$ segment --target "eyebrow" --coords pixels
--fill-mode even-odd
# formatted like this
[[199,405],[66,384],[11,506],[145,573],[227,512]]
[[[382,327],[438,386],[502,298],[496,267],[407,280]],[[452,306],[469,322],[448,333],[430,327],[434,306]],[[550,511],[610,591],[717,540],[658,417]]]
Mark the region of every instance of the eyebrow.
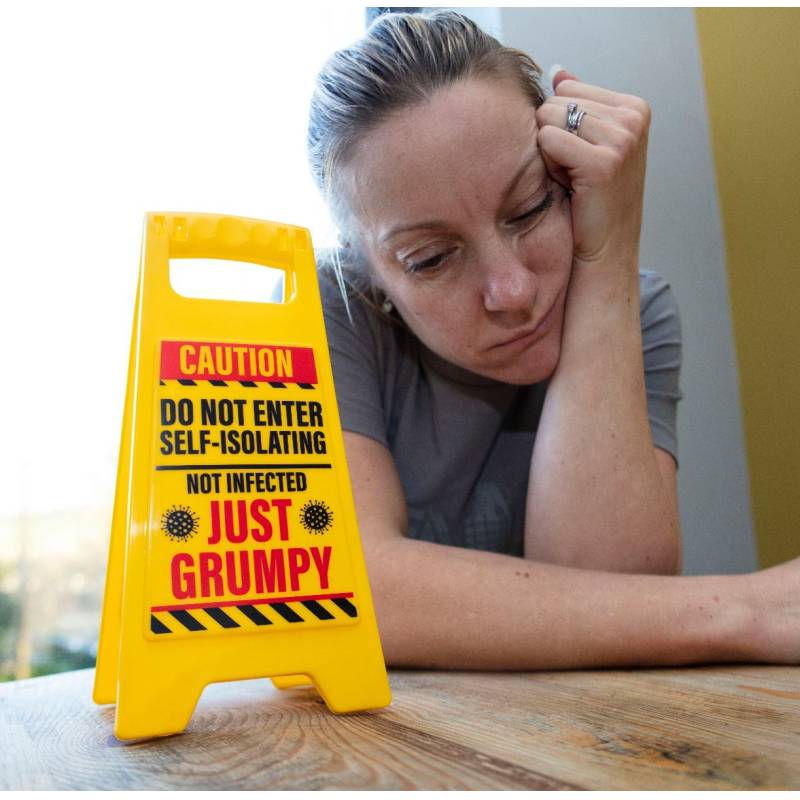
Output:
[[[414,230],[441,227],[445,227],[447,223],[441,220],[430,220],[406,225],[401,225],[393,228],[379,238],[379,243],[384,244],[391,238],[398,234]],[[502,200],[506,200],[515,190],[525,174],[536,161],[541,159],[538,150],[524,163],[521,166],[504,191],[502,196]]]

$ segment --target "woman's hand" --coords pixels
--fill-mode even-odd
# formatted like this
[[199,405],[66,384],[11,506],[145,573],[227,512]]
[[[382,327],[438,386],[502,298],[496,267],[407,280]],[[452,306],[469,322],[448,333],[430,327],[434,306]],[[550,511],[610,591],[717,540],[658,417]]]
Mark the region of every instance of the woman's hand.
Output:
[[[562,69],[553,78],[555,94],[536,110],[539,129],[538,142],[545,164],[553,177],[572,192],[571,203],[575,267],[582,263],[625,264],[635,273],[637,268],[650,111],[648,104],[639,98],[617,93],[581,82]],[[576,102],[579,111],[586,111],[577,135],[566,130],[567,105]]]
[[765,569],[745,577],[749,580],[747,598],[750,602],[751,613],[751,630],[748,637],[756,659],[773,663],[800,664],[800,557],[791,561]]

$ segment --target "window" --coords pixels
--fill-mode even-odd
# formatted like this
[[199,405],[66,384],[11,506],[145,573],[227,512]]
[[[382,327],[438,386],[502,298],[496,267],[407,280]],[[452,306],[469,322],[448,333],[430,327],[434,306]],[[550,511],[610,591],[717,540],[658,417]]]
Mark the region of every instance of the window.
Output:
[[359,37],[364,25],[364,7],[256,3],[220,4],[142,2],[134,4],[52,4],[43,21],[40,8],[19,4],[5,15],[0,38],[0,71],[15,79],[4,81],[0,91],[5,120],[1,158],[4,280],[0,312],[4,372],[0,408],[4,434],[0,485],[0,679],[92,665],[99,626],[143,213],[152,210],[206,211],[278,220],[310,227],[317,245],[332,244],[333,233],[305,163],[306,112],[315,74],[329,53]]

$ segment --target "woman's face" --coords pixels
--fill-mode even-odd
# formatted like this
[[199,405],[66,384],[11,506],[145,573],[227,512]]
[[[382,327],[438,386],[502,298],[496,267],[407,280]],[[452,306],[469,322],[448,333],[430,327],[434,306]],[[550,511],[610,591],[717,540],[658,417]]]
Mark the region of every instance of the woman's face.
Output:
[[536,144],[537,125],[531,101],[509,81],[473,79],[439,90],[430,101],[401,111],[370,132],[357,147],[346,172],[345,189],[361,248],[373,269],[372,279],[386,293],[408,326],[429,348],[447,360],[473,372],[508,383],[529,384],[551,376],[558,362],[566,296],[572,260],[572,239],[569,203],[563,190],[549,178]]

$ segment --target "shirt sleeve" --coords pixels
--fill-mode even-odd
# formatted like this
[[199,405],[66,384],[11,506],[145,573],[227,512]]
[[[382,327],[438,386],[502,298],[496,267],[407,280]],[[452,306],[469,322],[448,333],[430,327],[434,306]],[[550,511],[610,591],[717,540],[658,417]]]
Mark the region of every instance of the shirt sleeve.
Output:
[[349,294],[346,302],[338,284],[326,271],[320,271],[319,283],[338,407],[342,429],[371,437],[388,447],[383,397],[383,385],[377,322],[371,319],[370,311],[358,297]]
[[683,397],[680,387],[680,376],[682,345],[681,324],[677,303],[669,283],[657,272],[640,270],[641,327],[648,413],[654,445],[669,452],[678,464],[677,421],[677,404]]

